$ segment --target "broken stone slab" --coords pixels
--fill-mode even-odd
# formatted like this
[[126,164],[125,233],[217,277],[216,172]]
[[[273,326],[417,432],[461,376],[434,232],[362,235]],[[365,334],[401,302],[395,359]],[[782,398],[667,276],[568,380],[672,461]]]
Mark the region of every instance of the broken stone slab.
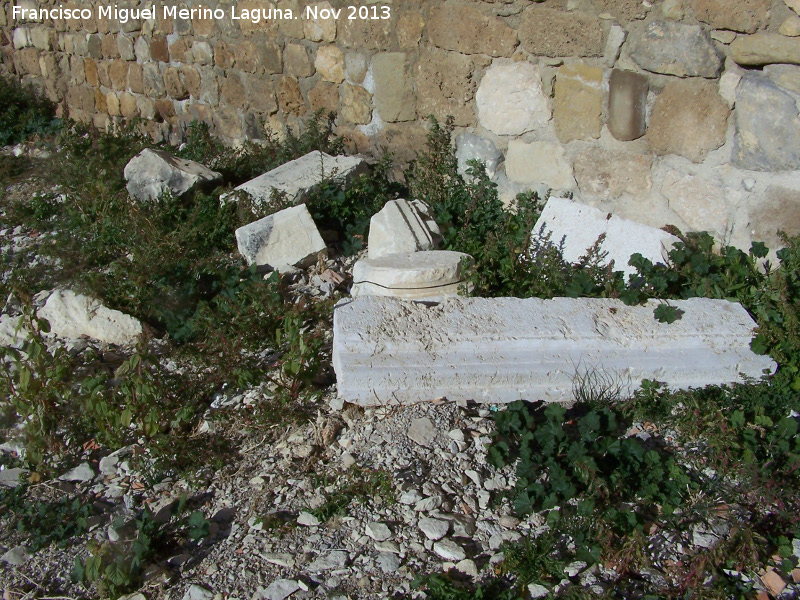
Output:
[[[299,158],[284,164],[235,188],[234,193],[239,191],[249,193],[257,205],[268,203],[274,191],[280,194],[285,194],[288,200],[295,204],[301,204],[323,181],[332,180],[346,183],[367,170],[367,163],[358,157],[334,156],[318,151],[314,151]],[[223,202],[233,194],[229,193],[219,197]]]
[[50,325],[50,332],[58,337],[72,339],[86,337],[106,343],[122,346],[134,346],[143,332],[142,324],[136,319],[119,311],[107,308],[97,300],[70,290],[55,290],[49,296],[43,307],[38,312],[38,317],[46,319]]
[[367,258],[359,260],[354,266],[353,271],[354,284],[351,290],[353,296],[366,295],[389,296],[411,299],[433,299],[458,294],[460,286],[464,285],[463,274],[463,264],[471,264],[472,258],[467,254],[451,251],[424,251],[389,255],[374,259]]
[[620,384],[625,392],[638,388],[642,379],[657,380],[679,389],[739,381],[742,376],[756,378],[777,366],[768,357],[755,355],[749,347],[756,324],[741,305],[724,300],[696,298],[670,302],[683,316],[671,324],[658,322],[652,314],[660,302],[654,299],[641,306],[628,306],[616,299],[539,299],[451,297],[434,306],[390,298],[365,297],[340,301],[334,311],[333,361],[339,398],[362,405],[409,404],[444,397],[452,401],[509,402],[517,400],[572,401],[574,376],[595,370]]
[[143,202],[154,201],[167,192],[175,196],[180,196],[197,186],[211,183],[220,180],[222,175],[196,162],[175,157],[162,150],[145,149],[128,162],[124,170],[124,176],[127,182],[127,189],[131,197]]
[[491,140],[482,137],[472,133],[465,132],[457,136],[456,141],[456,156],[458,173],[464,177],[468,177],[467,172],[470,168],[468,163],[472,160],[476,160],[484,164],[487,175],[491,178],[495,175],[499,166],[503,159],[502,154]]
[[371,217],[368,239],[368,258],[374,259],[393,254],[433,250],[439,239],[439,228],[430,217],[428,207],[419,201],[409,201],[402,199],[387,201],[382,210]]
[[326,251],[326,246],[305,204],[288,208],[237,229],[235,233],[239,251],[249,265],[268,266],[279,272],[289,271],[298,266],[307,266],[316,262],[319,256]]
[[598,249],[606,254],[602,264],[607,265],[614,261],[614,269],[622,271],[626,277],[636,274],[636,269],[628,264],[632,255],[637,252],[652,262],[665,264],[668,251],[680,239],[659,229],[616,216],[566,198],[553,197],[548,200],[532,233],[540,239],[549,236],[549,241],[556,246],[560,246],[563,239],[562,255],[567,262],[577,263],[598,240],[602,235],[606,236]]

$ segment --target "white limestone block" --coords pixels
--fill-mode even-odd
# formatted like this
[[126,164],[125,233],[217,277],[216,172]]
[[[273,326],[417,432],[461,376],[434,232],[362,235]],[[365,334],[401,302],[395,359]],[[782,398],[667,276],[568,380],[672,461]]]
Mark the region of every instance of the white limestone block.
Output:
[[[335,157],[319,151],[314,151],[295,160],[288,162],[237,187],[234,191],[243,191],[250,194],[256,204],[262,204],[269,201],[274,190],[286,195],[290,201],[296,204],[304,202],[312,191],[324,181],[331,179],[338,181],[348,181],[357,175],[366,171],[367,165],[365,161],[357,157],[339,156]],[[221,201],[225,201],[230,194],[221,196]]]
[[524,142],[520,140],[510,140],[506,156],[505,167],[507,177],[516,183],[529,184],[544,184],[555,190],[570,190],[576,188],[576,184],[573,174],[573,168],[566,156],[565,150],[562,145],[545,141]]
[[426,221],[426,217],[415,204],[403,199],[387,201],[382,210],[371,217],[368,239],[368,257],[373,259],[392,254],[432,250],[436,244],[433,232]]
[[476,100],[479,121],[482,126],[499,135],[519,135],[544,125],[549,121],[551,115],[547,97],[543,90],[541,72],[539,67],[526,61],[516,62],[511,59],[495,59],[483,77],[476,94]]
[[102,305],[98,300],[67,290],[55,290],[47,299],[44,305],[38,312],[38,317],[46,319],[49,323],[51,333],[59,337],[72,339],[86,337],[103,342],[123,346],[134,346],[143,332],[142,324],[136,319],[119,311],[110,309]]
[[235,233],[239,251],[249,265],[268,266],[280,272],[291,270],[296,266],[305,266],[315,263],[321,253],[326,252],[326,246],[305,204],[288,208],[237,229]]
[[755,323],[741,305],[724,300],[696,299],[669,302],[683,313],[681,319],[670,324],[657,322],[653,313],[658,301],[653,300],[642,306],[628,306],[615,299],[539,299],[451,297],[434,306],[391,298],[363,297],[341,301],[334,310],[333,360],[339,398],[362,405],[407,404],[443,397],[456,401],[467,400],[496,403],[520,400],[571,401],[574,375],[595,369],[615,377],[631,391],[639,386],[642,379],[658,380],[678,389],[739,381],[743,375],[756,378],[777,368],[768,357],[754,355],[749,346]]
[[169,192],[174,196],[180,196],[199,184],[205,184],[221,179],[221,174],[211,170],[196,162],[175,157],[162,150],[145,149],[128,162],[124,170],[124,176],[127,182],[127,189],[131,197],[143,202],[157,200],[162,194]]
[[604,265],[614,261],[614,269],[622,271],[627,277],[636,273],[635,269],[627,264],[634,253],[639,253],[654,263],[666,264],[667,252],[679,239],[659,229],[621,218],[566,198],[550,198],[545,206],[539,219],[534,227],[533,235],[537,236],[550,235],[550,242],[557,246],[563,241],[563,258],[570,263],[577,263],[597,241],[601,235],[606,235],[599,249],[607,254]]

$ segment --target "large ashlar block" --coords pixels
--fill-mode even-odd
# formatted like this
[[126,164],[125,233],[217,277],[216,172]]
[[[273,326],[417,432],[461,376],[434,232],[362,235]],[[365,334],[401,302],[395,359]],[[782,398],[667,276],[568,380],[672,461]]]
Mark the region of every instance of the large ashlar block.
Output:
[[[284,164],[237,187],[234,191],[244,191],[251,195],[256,204],[268,203],[274,191],[286,195],[289,200],[295,204],[303,203],[308,197],[322,182],[330,179],[347,182],[368,168],[366,162],[361,158],[340,156],[334,157],[319,151],[314,151],[299,158]],[[231,194],[221,196],[222,202]]]
[[208,184],[221,180],[221,174],[211,170],[196,162],[175,157],[161,150],[145,149],[128,162],[123,172],[127,183],[127,189],[131,197],[143,202],[156,200],[162,195],[168,192],[175,196],[179,196],[187,192],[196,186]]
[[659,301],[632,307],[614,299],[539,299],[451,297],[433,306],[390,298],[363,297],[341,301],[335,308],[333,360],[339,397],[363,405],[407,404],[441,398],[499,403],[521,400],[571,401],[574,376],[595,369],[620,382],[630,391],[637,388],[643,379],[658,380],[678,389],[739,381],[743,376],[756,378],[777,367],[768,357],[755,355],[748,347],[756,324],[741,305],[724,300],[694,299],[670,302],[684,314],[673,324],[659,323],[652,314]]
[[561,245],[563,240],[562,254],[565,260],[571,263],[578,263],[596,243],[600,237],[605,236],[598,250],[606,254],[604,264],[614,263],[614,270],[622,271],[626,276],[634,275],[637,270],[628,264],[632,255],[637,252],[654,263],[665,263],[668,251],[680,239],[659,229],[613,215],[566,198],[550,198],[545,206],[539,219],[534,227],[533,235],[541,237],[550,235],[550,242],[557,246]]

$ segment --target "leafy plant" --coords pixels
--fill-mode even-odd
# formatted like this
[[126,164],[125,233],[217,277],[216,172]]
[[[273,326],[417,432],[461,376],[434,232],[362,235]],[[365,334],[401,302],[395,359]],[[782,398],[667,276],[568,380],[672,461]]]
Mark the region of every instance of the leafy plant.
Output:
[[10,77],[0,75],[0,146],[12,145],[23,141],[33,135],[48,135],[58,130],[61,125],[61,120],[55,118],[55,105],[30,86],[25,86]]

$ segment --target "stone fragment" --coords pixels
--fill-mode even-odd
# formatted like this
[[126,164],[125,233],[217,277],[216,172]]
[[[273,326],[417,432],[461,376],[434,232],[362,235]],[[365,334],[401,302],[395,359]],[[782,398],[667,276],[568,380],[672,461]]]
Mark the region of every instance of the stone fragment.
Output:
[[390,552],[380,552],[376,560],[376,565],[383,573],[390,574],[396,573],[397,569],[399,569],[401,565],[401,560],[398,554]]
[[90,481],[94,478],[95,474],[88,462],[84,462],[67,472],[61,475],[58,479],[62,481],[71,482],[86,482]]
[[484,54],[495,57],[510,57],[517,44],[517,33],[497,17],[486,15],[475,8],[448,2],[440,6],[433,8],[428,19],[428,35],[431,43],[440,48],[466,54]]
[[485,167],[486,173],[490,178],[494,176],[499,166],[503,159],[502,153],[498,150],[492,141],[472,133],[465,132],[458,135],[456,139],[456,156],[459,174],[466,177],[469,167],[468,162],[472,160],[479,160]]
[[619,57],[622,45],[627,38],[627,32],[621,26],[614,24],[610,28],[603,55],[603,61],[606,67],[613,67]]
[[786,581],[774,570],[768,570],[761,578],[762,582],[769,592],[772,597],[776,598],[781,595],[781,594],[787,585]]
[[546,587],[540,584],[532,583],[527,586],[529,595],[532,600],[540,598],[544,598],[550,594],[550,590]]
[[776,85],[765,76],[754,73],[745,73],[737,89],[735,119],[736,130],[732,155],[732,162],[735,166],[749,170],[768,171],[795,170],[800,168],[800,118],[798,118],[797,97]]
[[391,538],[392,534],[388,526],[383,523],[377,522],[371,522],[366,525],[365,534],[375,541],[385,541]]
[[789,64],[800,64],[800,38],[789,37],[773,33],[760,32],[752,35],[738,37],[730,46],[731,56],[736,63],[743,66],[759,66],[776,63]]
[[469,559],[465,559],[458,562],[455,566],[456,570],[470,577],[474,578],[478,576],[478,570],[477,566],[475,562]]
[[637,139],[646,133],[646,113],[649,85],[646,77],[637,73],[613,69],[609,81],[608,129],[616,139],[623,141],[629,141]]
[[653,159],[648,156],[611,150],[594,149],[578,153],[574,158],[574,175],[582,196],[599,198],[604,200],[615,199],[626,194],[638,198],[647,197],[652,187],[651,173]]
[[296,580],[282,579],[277,579],[270,584],[263,592],[260,597],[264,600],[284,600],[289,597],[301,588]]
[[398,52],[385,52],[374,55],[372,62],[372,67],[375,84],[374,96],[376,109],[383,120],[387,122],[399,122],[413,120],[416,116],[416,97],[414,93],[412,79],[406,53]]
[[600,137],[602,123],[603,95],[602,83],[603,79],[603,70],[580,62],[561,66],[556,75],[554,106],[553,113],[556,133],[562,144],[573,140],[596,139]]
[[446,560],[455,562],[463,560],[466,558],[466,554],[463,548],[453,541],[448,539],[444,539],[434,543],[433,550],[435,554]]
[[773,64],[764,67],[762,71],[771,81],[781,88],[800,96],[800,66],[795,65]]
[[670,81],[659,95],[653,108],[646,137],[650,149],[657,155],[678,154],[696,162],[702,162],[710,151],[719,148],[725,141],[730,107],[717,92],[717,87],[712,82],[700,79]]
[[450,297],[433,306],[391,298],[365,297],[340,301],[334,312],[333,365],[336,373],[338,394],[342,399],[363,405],[409,404],[446,396],[449,401],[472,400],[495,403],[519,400],[571,401],[576,365],[585,365],[620,378],[626,387],[637,388],[642,379],[658,380],[678,389],[739,381],[741,376],[759,378],[765,369],[773,373],[776,365],[768,357],[755,355],[749,348],[756,323],[738,303],[702,298],[669,302],[683,313],[680,319],[670,324],[657,322],[652,312],[661,303],[653,299],[644,305],[628,306],[616,299],[538,299]]
[[539,219],[534,227],[533,235],[542,238],[549,236],[549,241],[557,246],[563,241],[562,253],[565,261],[577,264],[601,236],[605,236],[599,250],[607,254],[602,264],[614,263],[614,270],[621,270],[626,276],[635,274],[636,269],[628,265],[631,256],[637,252],[654,263],[664,263],[669,250],[678,239],[671,235],[658,229],[615,216],[592,207],[564,198],[550,198],[545,206]]
[[660,194],[667,198],[670,207],[694,231],[711,231],[720,239],[724,238],[730,227],[731,207],[726,203],[723,191],[716,185],[698,176],[686,175],[671,171],[665,175]]
[[27,470],[20,468],[11,468],[0,470],[0,487],[5,487],[14,488],[21,484],[25,474],[27,473]]
[[726,102],[731,109],[735,104],[736,89],[741,79],[741,75],[732,71],[727,71],[720,77],[718,93]]
[[511,140],[506,155],[505,170],[508,177],[514,182],[528,184],[541,183],[557,190],[567,190],[575,188],[575,180],[563,146],[551,142],[539,141],[528,143],[518,140]]
[[448,116],[454,117],[454,124],[458,126],[472,126],[475,122],[473,100],[477,85],[474,77],[475,65],[471,57],[460,54],[433,48],[421,53],[415,69],[415,75],[417,90],[417,112],[421,115],[433,115],[443,123]]
[[[368,240],[368,255],[370,259],[376,259],[390,254],[407,253],[431,250],[435,247],[439,232],[435,224],[425,215],[427,207],[420,203],[400,199],[388,201],[381,210],[371,217]],[[434,231],[429,223],[433,223]]]
[[739,0],[733,3],[723,0],[692,0],[694,11],[697,19],[717,29],[723,29],[747,33],[753,33],[768,24],[771,0]]
[[[288,200],[296,204],[302,203],[322,182],[331,179],[346,183],[367,169],[367,163],[360,158],[342,156],[334,157],[319,151],[314,151],[299,158],[284,164],[237,187],[234,191],[243,191],[249,193],[256,204],[262,205],[269,202],[274,190],[283,195],[285,194]],[[231,194],[220,196],[224,202]]]
[[345,80],[344,61],[344,56],[342,52],[338,47],[332,45],[320,47],[317,51],[315,59],[315,66],[316,70],[324,80],[336,83],[340,83]]
[[282,272],[291,270],[297,266],[307,266],[316,262],[319,256],[326,252],[326,246],[305,204],[301,204],[283,210],[237,229],[236,234],[238,249],[249,265],[268,266],[277,271]]
[[436,429],[430,419],[424,417],[413,420],[407,432],[407,436],[413,441],[418,444],[425,447],[431,447],[436,434]]
[[369,124],[372,119],[372,95],[363,87],[345,83],[340,86],[339,94],[340,112],[342,117],[355,124]]
[[776,250],[786,245],[780,236],[778,231],[782,231],[790,237],[800,235],[800,191],[777,186],[769,186],[763,197],[749,209],[749,217],[750,227],[753,232],[753,240],[764,241],[769,249]]
[[345,551],[333,551],[326,555],[319,557],[314,561],[306,566],[306,571],[313,573],[318,572],[344,568],[346,566],[348,559],[348,553]]
[[96,300],[69,290],[55,290],[47,299],[44,306],[38,311],[38,316],[49,321],[51,333],[62,338],[79,338],[86,337],[106,343],[124,346],[136,345],[143,331],[142,324],[135,318],[104,306]]
[[667,21],[654,21],[643,32],[632,40],[631,57],[639,66],[651,72],[682,77],[716,77],[721,70],[723,62],[716,50],[707,32],[700,26]]
[[127,189],[131,197],[143,202],[156,200],[161,196],[168,192],[177,197],[182,195],[197,186],[211,183],[221,179],[221,174],[213,171],[196,162],[175,157],[161,150],[145,149],[128,162],[124,170],[124,175],[127,182]]
[[779,27],[779,33],[782,35],[792,37],[796,37],[800,36],[800,16],[793,14],[786,18]]
[[434,298],[458,294],[460,286],[464,286],[462,264],[471,260],[467,254],[450,251],[426,251],[410,253],[389,255],[376,259],[363,258],[354,265],[353,272],[354,283],[350,293],[354,296],[370,295],[393,296],[412,299]]
[[310,56],[308,48],[300,44],[287,44],[283,54],[285,71],[286,74],[297,78],[304,77],[308,77],[314,74],[315,68]]
[[577,11],[566,12],[543,4],[534,4],[523,11],[519,28],[519,37],[522,47],[532,55],[554,57],[577,56],[582,57],[603,55],[605,43],[602,27],[598,26],[596,19],[588,14]]
[[428,517],[424,517],[419,519],[419,529],[427,538],[434,541],[442,538],[448,533],[450,525],[448,521]]
[[0,558],[0,562],[13,567],[18,567],[23,565],[30,560],[31,556],[26,547],[22,545],[18,545],[4,553]]
[[547,123],[551,117],[547,99],[542,87],[542,80],[540,68],[528,62],[515,62],[507,60],[495,60],[486,72],[477,91],[476,100],[480,124],[487,129],[499,135],[520,135]]
[[212,600],[214,597],[214,593],[196,584],[189,585],[189,587],[183,597],[183,600]]
[[297,521],[298,525],[309,527],[314,527],[320,525],[320,522],[318,518],[309,512],[304,511],[299,514]]

